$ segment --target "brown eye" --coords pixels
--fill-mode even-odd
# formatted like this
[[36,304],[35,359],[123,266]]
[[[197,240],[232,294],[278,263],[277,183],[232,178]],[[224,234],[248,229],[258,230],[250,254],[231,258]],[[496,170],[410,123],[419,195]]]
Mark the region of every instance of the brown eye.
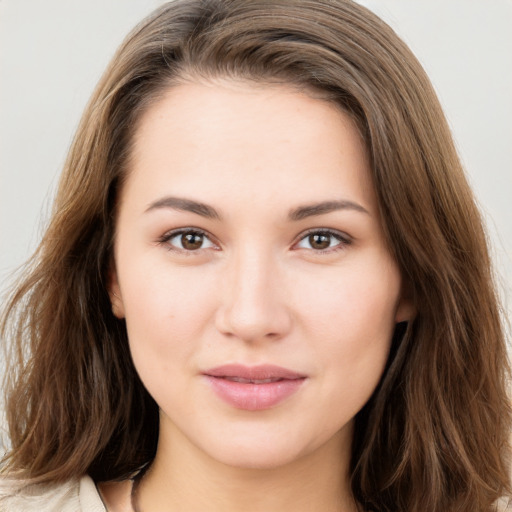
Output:
[[188,252],[197,251],[203,249],[216,248],[215,244],[210,239],[207,234],[200,231],[190,230],[178,230],[162,237],[161,242],[166,245],[175,250]]
[[204,235],[197,233],[185,233],[181,235],[181,244],[184,249],[189,250],[196,250],[201,248],[204,240]]
[[351,244],[351,239],[349,236],[337,231],[321,230],[316,231],[311,231],[302,238],[295,247],[302,249],[307,249],[320,252],[320,251],[342,249]]
[[314,249],[320,250],[327,249],[331,244],[332,235],[327,234],[323,233],[316,233],[308,235],[308,241],[311,247]]

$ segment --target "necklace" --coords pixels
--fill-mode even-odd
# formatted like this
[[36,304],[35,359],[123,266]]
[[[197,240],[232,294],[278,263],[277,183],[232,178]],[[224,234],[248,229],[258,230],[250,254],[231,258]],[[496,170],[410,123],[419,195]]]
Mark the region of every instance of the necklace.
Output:
[[138,498],[137,494],[140,483],[148,467],[147,465],[133,477],[132,481],[132,485],[130,497],[131,503],[132,512],[140,512],[138,505]]

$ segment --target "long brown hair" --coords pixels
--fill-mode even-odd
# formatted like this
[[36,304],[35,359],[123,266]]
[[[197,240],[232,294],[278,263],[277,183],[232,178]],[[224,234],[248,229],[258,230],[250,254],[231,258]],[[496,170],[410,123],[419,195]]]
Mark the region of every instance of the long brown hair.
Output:
[[36,482],[59,481],[89,473],[95,480],[124,479],[153,459],[158,436],[158,408],[141,383],[131,362],[124,323],[113,316],[106,287],[113,239],[116,201],[130,155],[131,144],[140,114],[168,88],[178,81],[221,77],[292,84],[317,93],[341,107],[355,119],[366,141],[385,234],[418,312],[413,322],[397,327],[386,371],[375,393],[356,418],[351,466],[354,497],[369,511],[491,511],[496,498],[509,493],[507,456],[511,414],[506,389],[509,376],[506,348],[482,222],[461,167],[441,108],[425,73],[408,48],[389,27],[369,11],[350,0],[176,0],[161,7],[132,31],[111,62],[87,107],[66,162],[49,227],[23,278],[14,290],[2,318],[0,335],[11,344],[6,382],[7,412],[12,448],[4,460],[4,471]]

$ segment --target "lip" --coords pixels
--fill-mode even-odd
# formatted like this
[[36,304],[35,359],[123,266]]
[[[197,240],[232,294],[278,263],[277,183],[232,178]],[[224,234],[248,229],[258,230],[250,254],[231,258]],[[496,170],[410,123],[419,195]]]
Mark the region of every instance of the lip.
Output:
[[268,365],[248,366],[236,364],[229,364],[210,369],[202,373],[215,393],[224,401],[235,408],[250,411],[256,411],[268,409],[276,406],[298,391],[306,379],[306,375],[275,365]]

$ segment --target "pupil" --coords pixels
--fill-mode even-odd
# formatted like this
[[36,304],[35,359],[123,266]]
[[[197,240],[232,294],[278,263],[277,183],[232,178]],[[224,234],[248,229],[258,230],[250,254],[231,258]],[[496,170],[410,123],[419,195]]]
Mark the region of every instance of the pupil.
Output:
[[195,250],[200,248],[203,240],[203,236],[199,234],[191,233],[181,235],[181,240],[182,246],[186,249],[191,250]]
[[313,234],[309,236],[309,240],[311,247],[315,248],[316,249],[325,249],[329,247],[330,243],[330,235],[322,234]]

